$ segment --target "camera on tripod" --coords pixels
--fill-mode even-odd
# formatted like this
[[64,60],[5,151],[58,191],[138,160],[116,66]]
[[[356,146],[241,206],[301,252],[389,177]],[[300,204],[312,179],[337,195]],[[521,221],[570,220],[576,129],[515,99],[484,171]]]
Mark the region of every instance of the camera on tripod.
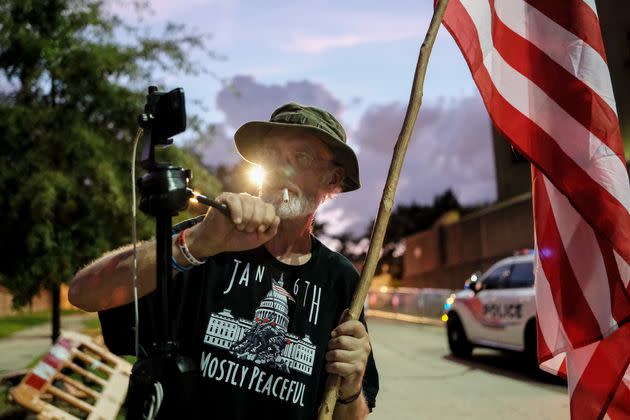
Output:
[[157,86],[150,86],[148,89],[147,102],[145,106],[145,112],[139,118],[139,123],[142,128],[151,128],[152,132],[156,136],[154,144],[163,144],[165,145],[173,143],[171,137],[185,131],[186,127],[186,119],[185,98],[183,88],[178,88],[174,89],[169,92],[159,92]]
[[190,195],[188,184],[192,172],[165,162],[155,162],[154,150],[156,146],[173,144],[171,137],[184,131],[186,127],[186,116],[184,91],[180,88],[167,92],[159,92],[156,86],[150,86],[143,114],[137,119],[144,132],[141,164],[147,171],[137,182],[141,195],[140,210],[156,219],[156,288],[153,296],[156,328],[156,335],[147,351],[149,357],[138,360],[132,369],[127,402],[127,419],[147,419],[196,418],[195,405],[195,392],[199,370],[197,364],[190,358],[180,354],[178,343],[172,332],[169,314],[168,294],[172,276],[171,261],[172,257],[171,218],[187,207]]
[[144,108],[144,113],[138,117],[138,123],[145,133],[143,141],[143,146],[141,160],[142,167],[149,170],[156,166],[161,166],[154,160],[154,147],[160,145],[169,145],[173,143],[172,137],[186,130],[186,119],[185,96],[182,88],[178,88],[174,89],[169,92],[160,92],[156,86],[150,86],[148,89],[147,101]]

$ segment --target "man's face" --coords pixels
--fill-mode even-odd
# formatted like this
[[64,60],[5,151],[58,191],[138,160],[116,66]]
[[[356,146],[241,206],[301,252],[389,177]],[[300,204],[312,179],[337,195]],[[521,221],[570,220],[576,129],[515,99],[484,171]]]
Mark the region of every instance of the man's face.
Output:
[[[273,204],[279,217],[285,219],[300,217],[314,213],[325,197],[327,191],[325,179],[332,168],[332,154],[326,145],[315,136],[298,130],[274,129],[266,137],[260,153],[260,161],[267,174],[261,190],[261,196],[264,201]],[[286,187],[288,191],[289,202],[283,202],[283,191]]]

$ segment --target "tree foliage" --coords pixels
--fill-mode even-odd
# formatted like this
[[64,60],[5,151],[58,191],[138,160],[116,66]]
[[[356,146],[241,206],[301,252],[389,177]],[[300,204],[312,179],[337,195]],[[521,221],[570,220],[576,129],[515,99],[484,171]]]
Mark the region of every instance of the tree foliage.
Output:
[[[387,271],[395,278],[400,276],[402,272],[402,255],[404,247],[402,240],[406,237],[415,233],[429,229],[445,214],[450,211],[455,210],[464,215],[479,209],[484,205],[470,206],[461,206],[457,198],[450,188],[441,194],[435,196],[432,205],[420,205],[414,202],[408,205],[400,204],[391,213],[384,240],[382,252],[376,270],[376,274],[380,274],[384,265],[388,267]],[[356,246],[371,237],[375,222],[373,219],[367,226],[365,233],[358,238],[349,234],[337,236],[343,245],[340,252],[353,261],[363,261],[366,257],[368,241],[364,246]]]
[[[435,196],[432,205],[421,205],[414,203],[407,205],[400,204],[392,211],[385,236],[384,240],[384,244],[396,242],[409,235],[418,232],[431,228],[436,221],[445,213],[451,210],[467,210],[460,205],[456,197],[452,191],[449,189],[443,193]],[[370,236],[373,229],[374,221],[369,224],[366,235]]]
[[[131,187],[130,168],[132,140],[137,127],[136,118],[144,106],[146,87],[154,78],[157,71],[191,71],[196,67],[187,58],[191,50],[206,51],[204,35],[186,33],[185,27],[171,24],[159,35],[126,25],[108,11],[101,0],[5,0],[0,3],[0,164],[0,214],[2,218],[0,233],[4,239],[0,247],[0,282],[14,293],[14,305],[21,306],[40,290],[71,278],[78,268],[106,250],[130,242]],[[179,165],[191,168],[207,193],[216,195],[221,185],[198,165],[197,159],[185,150],[171,148],[164,154]],[[145,238],[152,234],[153,221],[139,212],[139,235]]]

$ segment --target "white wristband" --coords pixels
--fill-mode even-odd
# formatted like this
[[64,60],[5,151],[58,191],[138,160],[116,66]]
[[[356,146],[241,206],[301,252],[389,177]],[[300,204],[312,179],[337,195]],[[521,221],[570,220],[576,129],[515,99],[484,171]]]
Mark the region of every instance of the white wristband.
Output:
[[190,264],[195,266],[204,264],[205,260],[201,261],[194,257],[190,251],[186,243],[185,237],[187,229],[183,229],[178,235],[176,240],[178,247],[185,258]]

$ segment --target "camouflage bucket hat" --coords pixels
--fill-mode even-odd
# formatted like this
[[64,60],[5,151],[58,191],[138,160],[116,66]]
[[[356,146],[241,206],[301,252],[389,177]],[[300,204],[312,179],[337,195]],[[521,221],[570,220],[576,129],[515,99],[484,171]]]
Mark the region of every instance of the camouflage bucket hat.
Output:
[[241,156],[246,160],[253,163],[257,163],[257,154],[262,144],[266,141],[265,137],[272,128],[284,127],[289,128],[298,128],[316,136],[328,146],[333,155],[333,162],[345,169],[345,177],[342,183],[342,191],[347,192],[360,188],[358,160],[353,150],[347,145],[345,131],[339,122],[329,112],[315,107],[305,106],[295,103],[288,103],[275,110],[268,121],[254,121],[248,122],[241,126],[234,135],[236,147]]

